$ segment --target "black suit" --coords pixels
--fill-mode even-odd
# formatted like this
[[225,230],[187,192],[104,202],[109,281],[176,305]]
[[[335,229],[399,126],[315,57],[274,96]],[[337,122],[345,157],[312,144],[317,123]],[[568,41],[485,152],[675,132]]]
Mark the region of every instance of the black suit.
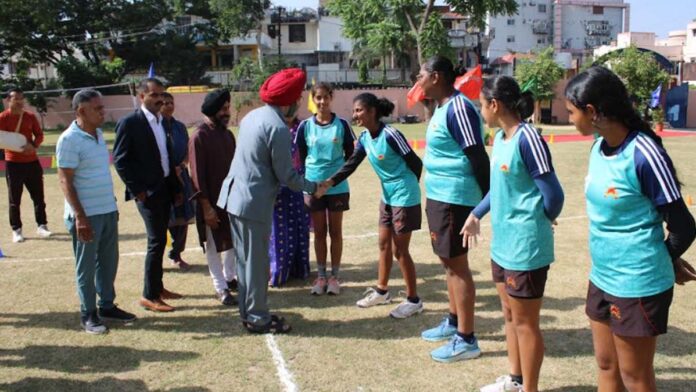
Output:
[[[150,300],[159,299],[162,288],[162,260],[166,243],[166,235],[173,196],[181,191],[171,157],[171,140],[167,136],[167,149],[169,153],[169,176],[165,177],[161,162],[161,156],[154,133],[143,111],[139,109],[122,119],[116,124],[116,137],[113,151],[114,165],[120,177],[126,186],[126,201],[136,199],[137,207],[144,221],[148,237],[147,252],[145,260],[145,272],[143,296]],[[148,195],[144,203],[137,200],[135,196],[145,191]]]

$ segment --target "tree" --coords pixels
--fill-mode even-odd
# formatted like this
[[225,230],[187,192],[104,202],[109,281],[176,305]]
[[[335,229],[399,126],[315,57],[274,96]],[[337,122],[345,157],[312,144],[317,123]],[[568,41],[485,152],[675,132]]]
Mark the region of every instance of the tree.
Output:
[[[384,61],[384,57],[377,41],[381,40],[381,36],[376,38],[372,32],[377,25],[383,28],[389,27],[394,30],[387,33],[391,36],[398,35],[398,43],[390,49],[388,55],[393,53],[399,61],[399,66],[404,70],[407,65],[410,52],[415,52],[416,40],[408,25],[403,12],[399,11],[397,4],[400,0],[365,0],[360,2],[345,0],[333,0],[328,5],[329,11],[343,19],[343,35],[353,41],[353,55],[357,60],[361,82],[367,82],[369,65],[374,59],[380,58]],[[368,26],[374,27],[369,30]]]
[[261,50],[261,44],[262,22],[265,17],[265,11],[270,8],[270,0],[209,0],[210,10],[219,32],[218,38],[223,40],[235,37],[246,36],[252,31],[256,33],[257,57],[259,67],[263,67],[263,58]]
[[[231,84],[227,87],[238,93],[233,94],[231,105],[235,112],[235,118],[234,123],[238,125],[240,112],[244,107],[255,105],[258,101],[258,92],[264,81],[272,74],[286,67],[286,64],[280,59],[263,61],[264,65],[260,65],[248,57],[243,57],[239,62],[232,70],[229,80]],[[296,66],[296,64],[291,64],[291,66]]]
[[367,45],[381,57],[382,69],[382,84],[386,84],[387,80],[387,63],[389,55],[400,45],[400,39],[399,26],[395,23],[383,19],[383,21],[366,26],[366,28],[370,34],[368,38]]
[[454,60],[454,51],[450,44],[446,30],[441,19],[438,15],[431,14],[425,29],[421,34],[419,41],[423,48],[422,56],[427,59],[435,55],[442,55]]
[[[68,89],[90,86],[108,85],[120,81],[123,76],[123,72],[125,65],[123,60],[116,57],[113,61],[96,64],[79,60],[74,57],[65,57],[55,64],[58,75],[58,81],[63,88]],[[114,93],[123,92],[118,89],[113,89],[109,90],[100,90],[104,93]]]
[[207,84],[210,80],[205,77],[206,67],[205,59],[196,48],[196,31],[188,29],[180,30],[170,27],[158,34],[140,38],[137,42],[129,42],[113,46],[112,50],[115,55],[125,59],[125,73],[147,69],[152,62],[157,75],[162,76],[172,85],[184,85]]
[[[409,50],[408,40],[414,41],[415,50],[419,64],[423,64],[427,58],[427,54],[431,54],[436,50],[442,50],[447,51],[447,45],[443,45],[443,41],[449,41],[446,32],[441,23],[437,23],[433,19],[439,19],[439,15],[433,13],[436,0],[365,0],[361,1],[345,0],[333,0],[328,5],[329,11],[343,18],[344,24],[343,29],[345,36],[352,39],[358,48],[366,44],[369,34],[365,26],[387,20],[402,27],[402,49]],[[473,25],[482,28],[486,15],[513,14],[517,11],[517,0],[445,0],[445,3],[461,14],[469,16]],[[438,54],[447,54],[438,51]],[[430,48],[434,45],[437,49]]]
[[597,59],[596,64],[607,66],[615,72],[623,81],[627,88],[629,95],[634,102],[641,110],[649,105],[651,94],[660,84],[665,84],[670,81],[670,76],[660,65],[650,53],[641,51],[635,46],[631,46],[623,50],[611,52]]
[[105,59],[109,47],[125,40],[129,40],[152,33],[154,28],[164,20],[172,17],[172,10],[165,0],[103,0],[99,1],[79,0],[25,0],[21,1],[3,1],[1,6],[0,21],[0,60],[6,60],[15,55],[22,57],[33,63],[46,63],[55,64],[64,56],[71,56],[76,50],[88,61],[94,64],[98,64]]
[[534,122],[538,122],[540,114],[540,102],[553,99],[555,94],[554,89],[559,80],[563,77],[564,72],[562,67],[555,62],[553,47],[549,47],[539,52],[538,52],[534,58],[529,60],[520,60],[515,71],[515,76],[521,86],[526,87],[533,93],[535,100]]

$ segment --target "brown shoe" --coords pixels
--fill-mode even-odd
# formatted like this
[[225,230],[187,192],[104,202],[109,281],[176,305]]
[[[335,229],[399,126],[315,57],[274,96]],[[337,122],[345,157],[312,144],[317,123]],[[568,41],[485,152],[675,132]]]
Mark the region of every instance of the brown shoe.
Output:
[[172,292],[166,289],[162,288],[160,295],[161,300],[173,299],[171,300],[180,299],[184,297],[180,294]]
[[151,300],[142,297],[139,301],[140,305],[147,310],[158,312],[170,312],[175,310],[175,308],[167,304],[163,301],[161,299]]

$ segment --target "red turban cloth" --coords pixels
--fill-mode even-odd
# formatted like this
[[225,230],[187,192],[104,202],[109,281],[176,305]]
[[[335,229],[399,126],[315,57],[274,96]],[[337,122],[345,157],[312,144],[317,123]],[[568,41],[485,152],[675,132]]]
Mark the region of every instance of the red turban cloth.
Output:
[[272,75],[265,81],[261,87],[259,94],[262,101],[270,105],[279,106],[289,106],[295,103],[300,97],[305,87],[306,81],[306,75],[304,71],[298,68],[289,68],[278,72]]

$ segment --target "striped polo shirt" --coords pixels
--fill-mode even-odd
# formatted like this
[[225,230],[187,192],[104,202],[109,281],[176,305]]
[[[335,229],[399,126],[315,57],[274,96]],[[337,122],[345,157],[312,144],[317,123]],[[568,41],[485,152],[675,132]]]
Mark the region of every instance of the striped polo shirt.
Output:
[[[116,200],[114,193],[110,167],[110,155],[101,130],[97,128],[97,135],[96,139],[88,133],[84,131],[74,122],[62,133],[57,142],[56,153],[57,167],[74,170],[73,184],[81,204],[87,216],[91,216],[109,213],[117,211]],[[73,210],[66,199],[65,206],[65,217],[74,216]]]

